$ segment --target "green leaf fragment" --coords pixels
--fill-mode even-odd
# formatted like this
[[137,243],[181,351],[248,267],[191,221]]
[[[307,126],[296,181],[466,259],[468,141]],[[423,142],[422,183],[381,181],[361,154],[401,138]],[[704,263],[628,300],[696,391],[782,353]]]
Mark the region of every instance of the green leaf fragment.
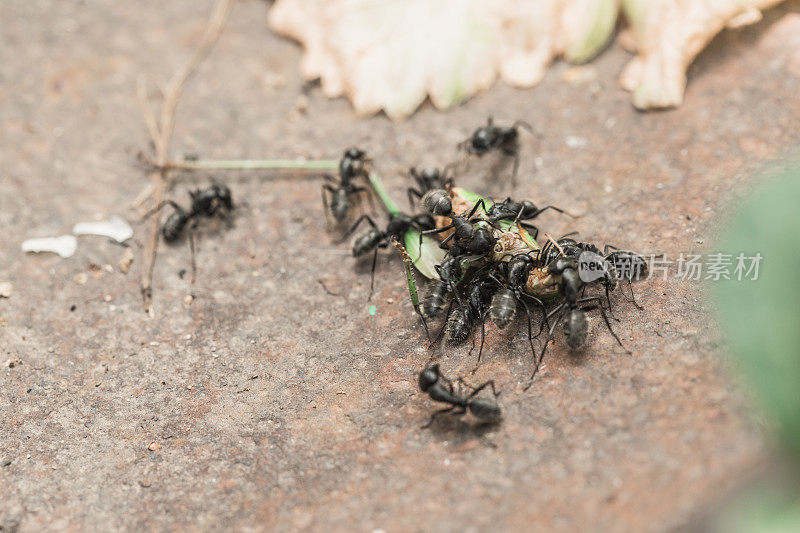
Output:
[[412,259],[414,265],[427,279],[439,279],[435,267],[443,262],[446,254],[446,250],[441,249],[437,240],[427,236],[422,236],[422,244],[420,247],[420,232],[416,230],[412,230],[407,232],[404,239],[405,247],[409,255]]

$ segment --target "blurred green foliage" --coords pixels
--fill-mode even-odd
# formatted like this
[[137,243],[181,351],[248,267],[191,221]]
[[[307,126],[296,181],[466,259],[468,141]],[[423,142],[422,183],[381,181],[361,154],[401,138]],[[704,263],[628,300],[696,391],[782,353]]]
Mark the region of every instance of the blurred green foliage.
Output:
[[[759,252],[762,256],[758,280],[726,280],[715,283],[715,290],[719,306],[720,322],[729,341],[731,354],[761,402],[777,423],[781,441],[796,464],[800,463],[800,208],[800,167],[785,171],[756,190],[734,215],[720,245],[720,251],[737,255],[740,251],[752,256]],[[800,532],[800,500],[795,489],[773,487],[767,491],[763,487],[755,490],[726,513],[721,530],[733,532]]]
[[722,252],[735,254],[744,250],[749,256],[759,252],[763,256],[758,279],[754,281],[733,279],[718,282],[715,286],[719,304],[721,323],[730,343],[732,354],[760,399],[779,424],[784,442],[796,458],[800,458],[800,207],[800,167],[785,172],[752,194],[745,204],[733,217],[719,248]]

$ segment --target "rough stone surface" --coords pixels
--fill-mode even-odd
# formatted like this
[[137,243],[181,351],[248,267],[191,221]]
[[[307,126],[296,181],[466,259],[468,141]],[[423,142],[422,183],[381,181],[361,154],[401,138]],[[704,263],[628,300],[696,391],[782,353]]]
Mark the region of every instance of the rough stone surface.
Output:
[[[356,262],[325,224],[317,179],[278,179],[267,173],[222,174],[241,203],[234,229],[205,230],[199,239],[196,300],[185,303],[192,289],[177,273],[190,265],[187,243],[160,248],[154,285],[157,319],[144,316],[138,287],[146,225],[137,225],[132,245],[135,258],[127,275],[117,268],[125,249],[100,237],[81,237],[76,256],[24,255],[18,247],[23,238],[67,233],[75,222],[118,213],[137,219],[129,205],[147,183],[135,154],[149,147],[134,89],[138,76],[161,81],[188,57],[202,31],[210,1],[72,2],[6,0],[0,4],[2,59],[0,63],[0,279],[13,283],[11,298],[0,299],[0,359],[13,361],[0,367],[0,530],[163,529],[467,530],[505,529],[665,531],[684,523],[764,461],[769,449],[724,361],[724,349],[707,318],[712,308],[701,284],[669,278],[641,282],[636,288],[643,312],[617,297],[615,328],[631,353],[620,350],[595,316],[587,353],[575,358],[558,340],[532,390],[521,392],[532,367],[523,327],[499,332],[490,326],[484,363],[471,380],[495,379],[506,421],[496,428],[478,428],[469,417],[419,429],[435,407],[416,390],[415,377],[430,355],[404,289],[402,267],[394,253],[381,254],[372,317],[366,312],[370,261]],[[800,140],[799,1],[790,1],[750,29],[721,34],[691,68],[686,103],[676,111],[640,115],[615,80],[628,57],[613,49],[595,61],[596,81],[572,87],[561,79],[567,66],[556,65],[539,88],[521,91],[501,85],[444,115],[426,106],[405,123],[395,124],[382,117],[356,121],[346,100],[325,100],[315,88],[305,98],[297,66],[300,49],[266,31],[266,2],[237,3],[223,39],[189,86],[178,108],[173,157],[192,151],[208,158],[335,157],[353,143],[368,149],[397,200],[404,198],[402,171],[412,164],[443,164],[459,156],[453,147],[489,116],[534,123],[542,136],[524,136],[520,184],[513,193],[584,213],[578,220],[547,214],[541,222],[554,235],[575,229],[594,242],[675,256],[711,250],[727,204],[747,194],[758,170],[784,160]],[[460,183],[480,191],[508,192],[508,186],[483,177],[490,161],[478,161]],[[467,374],[475,364],[466,347],[442,352],[442,366],[450,375]],[[186,203],[186,181],[171,196]],[[193,174],[186,179],[208,183],[209,175]],[[111,264],[113,272],[89,266]]]

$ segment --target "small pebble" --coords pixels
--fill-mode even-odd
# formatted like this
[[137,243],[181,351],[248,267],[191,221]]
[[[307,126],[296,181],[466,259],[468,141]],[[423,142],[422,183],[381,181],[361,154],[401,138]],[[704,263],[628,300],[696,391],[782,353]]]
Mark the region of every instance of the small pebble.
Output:
[[13,290],[13,285],[9,282],[0,282],[0,297],[5,298],[10,298]]

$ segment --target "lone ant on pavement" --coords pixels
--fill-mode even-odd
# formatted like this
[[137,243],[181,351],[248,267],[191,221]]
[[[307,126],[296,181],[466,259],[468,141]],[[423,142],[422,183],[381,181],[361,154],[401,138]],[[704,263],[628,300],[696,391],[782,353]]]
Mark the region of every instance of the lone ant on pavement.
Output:
[[[499,422],[502,418],[501,408],[495,399],[483,397],[476,398],[477,394],[485,388],[490,387],[495,397],[499,396],[493,381],[488,381],[475,388],[468,385],[461,379],[456,380],[459,385],[458,390],[454,388],[452,380],[448,379],[441,373],[438,363],[428,365],[419,375],[418,381],[421,391],[425,393],[434,401],[450,404],[450,407],[439,410],[433,413],[428,421],[422,428],[430,427],[436,417],[449,412],[457,416],[463,415],[468,411],[483,423],[495,424]],[[464,395],[463,388],[471,389],[468,394]]]
[[519,128],[521,127],[533,133],[533,128],[527,123],[521,120],[516,121],[512,126],[496,126],[493,122],[493,117],[488,117],[486,125],[477,128],[469,138],[458,145],[460,149],[464,150],[469,154],[474,154],[480,157],[491,151],[497,150],[514,158],[514,164],[511,178],[516,179],[519,165]]
[[214,184],[207,189],[190,191],[191,205],[188,211],[172,200],[166,200],[144,215],[143,220],[158,212],[166,205],[172,206],[174,210],[167,218],[162,227],[161,232],[164,239],[167,243],[173,243],[182,237],[185,231],[188,231],[191,255],[192,276],[190,281],[194,283],[196,276],[196,269],[194,231],[198,224],[198,220],[202,217],[210,218],[216,216],[227,220],[227,215],[234,207],[230,189],[225,185]]
[[386,230],[381,230],[369,215],[362,215],[344,235],[342,240],[346,240],[358,227],[365,220],[371,227],[367,232],[355,239],[352,250],[353,257],[359,257],[374,250],[371,272],[371,278],[369,300],[372,296],[374,285],[374,278],[378,249],[387,247],[393,239],[402,242],[406,233],[412,229],[421,231],[435,228],[435,223],[432,216],[428,214],[409,215],[402,213],[391,215]]
[[357,193],[366,193],[368,198],[372,199],[369,188],[356,185],[353,180],[360,178],[368,178],[367,166],[370,161],[363,150],[356,148],[350,148],[344,154],[340,162],[338,180],[328,173],[323,178],[330,182],[322,185],[322,197],[326,213],[330,212],[338,224],[343,222],[352,207],[351,198]]

